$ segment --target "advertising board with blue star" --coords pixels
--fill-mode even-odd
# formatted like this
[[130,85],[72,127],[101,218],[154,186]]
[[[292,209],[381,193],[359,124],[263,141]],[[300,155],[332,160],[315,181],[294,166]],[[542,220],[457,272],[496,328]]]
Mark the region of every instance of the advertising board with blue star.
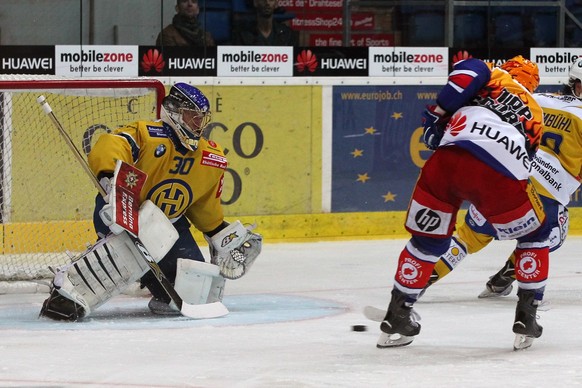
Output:
[[[335,86],[333,90],[332,186],[331,212],[403,211],[407,209],[409,200],[421,167],[431,154],[422,141],[422,132],[421,114],[427,105],[433,104],[441,87],[437,86]],[[581,202],[580,190],[577,190],[571,198],[570,207],[579,206]],[[561,88],[557,85],[545,85],[540,87],[540,91],[555,92]]]
[[333,92],[332,184],[332,212],[399,211],[406,210],[415,183],[422,166],[431,153],[422,142],[421,113],[428,104],[434,103],[441,86],[335,86]]

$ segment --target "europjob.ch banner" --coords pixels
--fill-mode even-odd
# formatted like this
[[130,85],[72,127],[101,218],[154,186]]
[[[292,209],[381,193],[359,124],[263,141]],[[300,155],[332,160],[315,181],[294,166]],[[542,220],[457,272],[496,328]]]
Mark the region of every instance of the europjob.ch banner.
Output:
[[421,167],[432,152],[426,148],[422,140],[421,113],[427,105],[435,102],[440,86],[334,86],[333,92],[332,183],[332,212],[373,211],[406,210]]
[[[332,193],[331,204],[332,212],[344,212],[387,211],[406,210],[421,167],[431,154],[422,141],[423,128],[421,122],[421,114],[427,105],[434,103],[441,86],[335,86],[333,90],[332,183]],[[582,206],[582,196],[579,189],[572,197],[569,207]],[[539,88],[539,92],[559,92],[561,85],[544,85]]]

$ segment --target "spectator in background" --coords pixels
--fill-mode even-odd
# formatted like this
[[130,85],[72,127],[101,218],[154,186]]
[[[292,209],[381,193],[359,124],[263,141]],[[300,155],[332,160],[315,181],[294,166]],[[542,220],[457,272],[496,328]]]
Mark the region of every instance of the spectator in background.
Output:
[[297,36],[295,31],[285,24],[276,21],[274,17],[275,11],[278,7],[278,0],[254,0],[253,3],[256,10],[256,18],[252,19],[252,24],[241,23],[234,29],[233,38],[233,45],[272,46],[293,46],[297,45]]
[[173,18],[172,23],[164,28],[157,38],[156,43],[157,46],[214,46],[215,44],[213,37],[209,32],[204,31],[197,18],[200,12],[198,0],[177,0],[176,8],[176,14]]

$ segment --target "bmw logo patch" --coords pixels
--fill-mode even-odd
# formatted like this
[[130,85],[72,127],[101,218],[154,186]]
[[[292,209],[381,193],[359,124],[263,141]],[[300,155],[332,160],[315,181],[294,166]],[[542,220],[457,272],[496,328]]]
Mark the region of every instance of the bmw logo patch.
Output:
[[160,157],[165,154],[166,150],[166,146],[162,144],[156,148],[154,155],[155,153],[155,157]]

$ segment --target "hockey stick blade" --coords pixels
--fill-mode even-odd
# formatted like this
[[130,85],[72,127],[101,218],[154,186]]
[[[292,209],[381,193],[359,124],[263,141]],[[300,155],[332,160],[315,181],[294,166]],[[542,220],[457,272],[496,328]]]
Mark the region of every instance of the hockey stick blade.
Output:
[[194,305],[183,302],[180,311],[184,316],[194,319],[206,319],[217,318],[225,316],[230,312],[222,302],[216,302],[205,304]]
[[363,310],[363,313],[366,318],[372,321],[378,322],[382,322],[383,321],[386,314],[386,311],[375,307],[373,306],[365,306]]
[[194,319],[216,318],[224,316],[229,313],[228,309],[220,302],[216,302],[212,303],[195,305],[184,302],[171,283],[164,274],[159,266],[146,249],[139,239],[126,232],[123,233],[127,233],[130,238],[140,253],[140,255],[148,265],[158,281],[162,286],[174,304],[183,316]]

